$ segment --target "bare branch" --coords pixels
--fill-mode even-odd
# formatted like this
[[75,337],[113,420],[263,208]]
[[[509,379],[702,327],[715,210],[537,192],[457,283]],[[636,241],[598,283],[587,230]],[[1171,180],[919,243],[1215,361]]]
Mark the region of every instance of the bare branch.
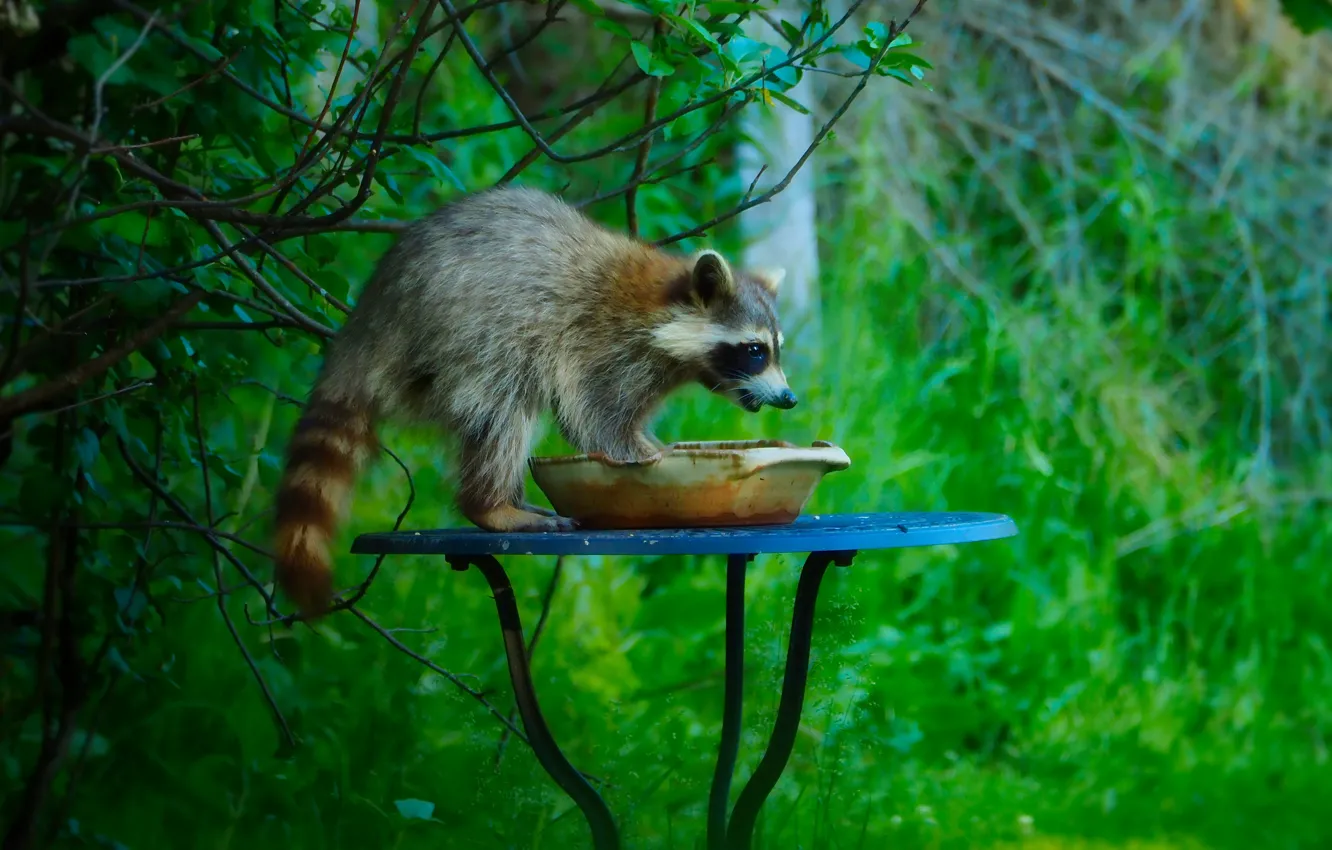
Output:
[[276,304],[293,321],[303,329],[327,338],[333,336],[333,331],[305,315],[284,296],[277,291],[245,258],[237,255],[235,249],[223,234],[219,226],[212,222],[204,222],[204,227],[219,245],[228,253],[232,254],[234,261],[241,270],[261,292]]
[[203,298],[204,292],[194,292],[178,300],[159,318],[112,349],[55,379],[26,391],[6,397],[0,397],[0,421],[6,421],[33,411],[63,396],[85,382],[98,376],[161,334],[176,320],[193,308]]
[[[154,500],[150,506],[149,519],[144,521],[100,522],[87,522],[71,523],[72,527],[90,530],[112,530],[157,529],[185,531],[215,537],[235,543],[266,558],[273,558],[271,552],[243,538],[237,534],[195,523],[151,519],[156,510],[157,497],[154,493]],[[41,524],[27,521],[11,520],[0,520],[0,527],[26,527],[30,528],[45,527]]]
[[19,291],[12,320],[11,336],[3,362],[0,362],[0,387],[7,383],[17,362],[22,338],[23,321],[32,288],[32,276],[30,268],[31,238],[31,221],[24,221],[24,235],[20,245],[19,273]]

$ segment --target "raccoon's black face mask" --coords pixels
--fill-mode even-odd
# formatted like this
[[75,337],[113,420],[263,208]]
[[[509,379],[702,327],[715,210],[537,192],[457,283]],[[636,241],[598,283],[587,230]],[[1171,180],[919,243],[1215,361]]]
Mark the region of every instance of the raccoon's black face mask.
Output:
[[772,351],[764,340],[755,340],[741,343],[722,343],[712,350],[703,381],[714,391],[724,395],[749,412],[757,412],[764,405],[785,409],[793,408],[799,401],[787,382],[779,363],[779,351]]
[[654,331],[659,346],[698,369],[698,380],[712,391],[724,396],[749,412],[755,412],[767,405],[789,410],[798,402],[780,366],[782,338],[774,309],[780,273],[735,272],[717,252],[704,251],[696,258],[694,268],[671,292],[679,317]]

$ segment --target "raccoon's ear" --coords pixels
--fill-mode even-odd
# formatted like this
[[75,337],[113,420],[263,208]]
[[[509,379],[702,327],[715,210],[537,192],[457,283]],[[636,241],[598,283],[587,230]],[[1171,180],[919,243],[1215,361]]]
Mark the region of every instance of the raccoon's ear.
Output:
[[703,250],[696,255],[690,281],[692,292],[706,305],[711,305],[718,297],[729,297],[735,293],[735,281],[733,273],[728,263],[718,252],[711,250]]
[[751,273],[769,293],[775,296],[777,295],[781,284],[786,276],[786,269],[779,267],[772,268],[761,268],[753,269]]

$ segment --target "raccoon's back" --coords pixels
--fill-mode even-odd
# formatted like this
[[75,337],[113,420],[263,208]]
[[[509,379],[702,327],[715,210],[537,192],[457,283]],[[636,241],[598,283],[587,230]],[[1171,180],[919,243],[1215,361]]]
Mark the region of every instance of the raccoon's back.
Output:
[[326,370],[332,380],[340,372],[344,381],[369,382],[390,407],[398,386],[428,372],[438,391],[475,398],[482,384],[489,384],[489,392],[514,396],[514,402],[535,403],[547,390],[551,365],[586,328],[586,317],[603,311],[607,272],[624,254],[645,250],[634,241],[601,227],[559,199],[534,189],[504,188],[461,198],[409,228],[383,259],[328,354]]

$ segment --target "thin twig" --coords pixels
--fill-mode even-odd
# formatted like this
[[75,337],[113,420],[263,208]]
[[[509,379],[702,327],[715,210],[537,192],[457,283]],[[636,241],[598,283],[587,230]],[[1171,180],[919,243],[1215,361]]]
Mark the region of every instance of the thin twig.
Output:
[[131,456],[129,449],[122,438],[117,437],[117,446],[119,453],[134,477],[144,486],[154,493],[188,524],[190,530],[198,529],[207,542],[233,566],[260,595],[264,600],[267,611],[276,615],[277,611],[272,595],[250,570],[222,541],[231,537],[226,533],[203,526],[184,505],[181,501],[165,490],[159,482],[148,475]]
[[[270,708],[288,746],[295,747],[296,740],[268,686],[238,631],[226,607],[226,596],[219,592],[216,598],[217,606],[229,633],[250,670]],[[208,455],[201,422],[198,382],[195,377],[192,387],[194,427],[199,453],[199,460],[202,476],[206,518],[208,527],[212,529],[214,525]],[[214,581],[220,590],[224,585],[218,548],[214,547],[212,553]]]
[[[867,0],[853,0],[845,14],[802,51],[741,80],[731,86],[700,100],[687,104],[674,112],[612,142],[585,152],[567,155],[561,154],[552,148],[548,139],[535,128],[502,83],[486,65],[485,60],[463,25],[458,25],[459,40],[487,82],[540,152],[553,162],[566,165],[598,159],[609,154],[630,149],[647,137],[685,115],[726,99],[770,77],[777,71],[793,66],[805,57],[814,53],[839,30]],[[901,27],[893,26],[885,42],[882,53],[910,19],[910,14]],[[439,0],[451,15],[455,14],[451,0]],[[915,14],[927,0],[921,0],[911,14]],[[863,75],[861,89],[869,77]]]
[[160,335],[177,319],[194,307],[202,298],[204,293],[200,291],[189,294],[180,299],[156,320],[100,356],[73,369],[59,377],[26,391],[9,396],[0,398],[0,421],[6,421],[16,416],[31,412],[61,397],[87,381],[100,375],[122,360]]
[[109,145],[90,148],[89,154],[101,154],[145,149],[173,143],[178,143],[198,138],[198,134],[185,134],[146,142],[131,144]]
[[153,381],[138,381],[127,386],[87,399],[82,400],[47,412],[48,414],[57,413],[88,405],[153,385]]
[[880,48],[860,77],[859,81],[852,91],[819,129],[811,142],[796,162],[779,182],[757,197],[745,197],[738,205],[706,222],[657,242],[660,247],[694,236],[701,235],[717,225],[737,216],[749,209],[768,202],[790,185],[796,175],[866,87],[894,41],[905,29],[915,15],[919,13],[928,0],[918,0],[917,4],[900,25],[892,22]]
[[215,66],[187,84],[167,95],[133,107],[129,110],[129,114],[133,115],[140,111],[158,106],[180,95],[201,84],[226,69],[239,55],[241,51],[221,60]]
[[525,743],[530,743],[525,735],[480,692],[470,687],[457,676],[410,649],[395,637],[392,631],[381,626],[358,608],[353,607],[347,610],[379,634],[396,649],[449,681],[481,705],[494,717],[507,727],[512,735]]
[[456,35],[456,31],[451,31],[421,83],[417,93],[413,116],[413,134],[419,136],[426,99],[431,83],[448,55]]
[[[646,135],[638,148],[633,169],[629,181],[629,188],[625,196],[627,229],[633,237],[639,237],[639,227],[637,209],[637,191],[643,177],[652,145],[653,135]],[[649,84],[648,93],[644,109],[644,127],[650,126],[655,119],[661,88],[661,78],[655,76]],[[655,34],[660,35],[664,27],[664,20],[659,18],[654,28]]]
[[[387,447],[381,445],[381,449],[397,463],[406,478],[409,491],[407,501],[395,520],[391,531],[398,531],[415,502],[416,493],[413,478],[409,469],[399,456]],[[369,574],[354,590],[351,595],[335,604],[331,610],[337,610],[341,608],[350,608],[359,602],[365,595],[377,576],[386,555],[381,553],[377,558]]]
[[[380,553],[366,578],[353,588],[340,594],[338,601],[330,605],[325,615],[341,610],[351,609],[366,595],[377,576],[387,555]],[[393,459],[402,470],[407,480],[409,491],[406,503],[393,524],[392,531],[398,531],[414,503],[416,495],[413,478],[409,469],[399,456],[386,447],[381,445],[381,449]],[[249,617],[247,611],[247,619],[251,625],[263,627],[278,625],[290,625],[305,620],[304,616],[298,612],[266,620],[256,620]]]
[[[351,21],[339,60],[335,69],[324,103],[315,121],[316,126],[323,120],[331,108],[343,72],[348,60],[349,52],[359,26],[359,20],[361,5],[361,0],[355,0],[351,14]],[[317,131],[313,126],[309,131],[297,157],[298,162],[306,155]]]

